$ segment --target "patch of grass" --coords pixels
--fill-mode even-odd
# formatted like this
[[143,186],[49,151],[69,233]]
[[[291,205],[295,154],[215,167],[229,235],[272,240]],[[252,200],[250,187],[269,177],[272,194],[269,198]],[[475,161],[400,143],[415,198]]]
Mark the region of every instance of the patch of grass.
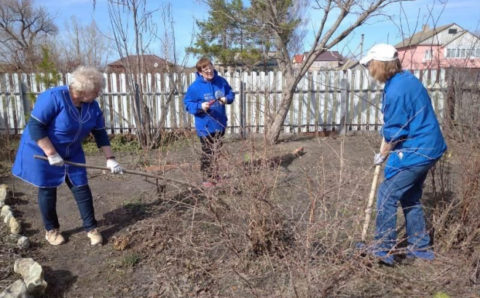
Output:
[[124,203],[124,207],[129,213],[138,215],[142,215],[146,213],[147,209],[146,205],[140,200],[142,199],[137,199],[132,201],[126,202]]
[[[136,139],[134,135],[115,135],[110,138],[111,147],[114,152],[137,152],[141,150],[141,148]],[[100,149],[98,148],[94,139],[91,135],[84,140],[82,145],[85,153],[88,154],[93,154],[98,153]]]
[[139,254],[135,253],[132,253],[125,256],[122,261],[122,266],[128,268],[134,267],[139,261],[140,261],[141,257]]

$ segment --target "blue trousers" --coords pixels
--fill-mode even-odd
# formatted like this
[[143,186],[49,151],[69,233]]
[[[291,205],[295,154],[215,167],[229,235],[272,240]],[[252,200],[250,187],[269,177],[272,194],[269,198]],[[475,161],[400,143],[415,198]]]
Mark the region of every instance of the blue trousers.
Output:
[[[83,222],[83,226],[86,231],[89,231],[96,228],[97,224],[94,213],[92,193],[88,185],[78,186],[73,185],[67,175],[65,181],[73,194],[80,212],[81,217]],[[38,189],[38,201],[45,229],[48,231],[50,230],[59,228],[59,223],[56,210],[57,192],[57,188],[42,188],[44,187]]]
[[430,246],[430,237],[426,230],[425,218],[420,199],[422,195],[422,187],[429,170],[435,163],[435,162],[425,165],[414,166],[404,170],[392,177],[383,181],[378,189],[377,198],[377,206],[375,240],[380,251],[389,251],[395,246],[397,238],[396,226],[397,216],[397,209],[398,203],[400,203],[405,217],[407,239],[409,246],[414,250],[419,250],[424,249]]

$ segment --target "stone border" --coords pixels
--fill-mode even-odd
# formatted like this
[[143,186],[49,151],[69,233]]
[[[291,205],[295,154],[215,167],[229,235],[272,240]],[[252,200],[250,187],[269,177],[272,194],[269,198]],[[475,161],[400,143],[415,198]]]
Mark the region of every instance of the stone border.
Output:
[[21,230],[21,224],[14,216],[10,206],[6,204],[8,193],[8,186],[5,184],[0,184],[0,206],[1,210],[0,215],[3,219],[3,221],[7,226],[10,232],[10,239],[16,242],[17,247],[21,249],[27,249],[30,245],[29,239],[27,237],[20,234]]
[[[14,271],[22,276],[22,279],[17,280],[9,286],[0,294],[0,298],[15,297],[26,297],[42,295],[47,287],[47,283],[44,279],[42,266],[36,262],[31,258],[20,258],[15,260],[14,267]],[[10,206],[6,204],[8,193],[8,186],[5,184],[0,184],[0,206],[1,210],[0,215],[10,231],[9,240],[16,244],[19,249],[28,249],[30,245],[29,239],[27,237],[20,234],[21,230],[21,224],[14,216]]]

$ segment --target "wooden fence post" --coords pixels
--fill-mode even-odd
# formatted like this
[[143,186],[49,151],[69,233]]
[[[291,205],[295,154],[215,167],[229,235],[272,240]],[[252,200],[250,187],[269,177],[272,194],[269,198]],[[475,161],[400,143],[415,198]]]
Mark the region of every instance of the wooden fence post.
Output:
[[246,110],[246,106],[245,91],[246,86],[245,82],[244,82],[240,80],[240,92],[239,97],[240,103],[239,107],[240,113],[240,130],[241,136],[244,140],[246,137],[246,127],[245,129],[246,118],[245,114]]
[[340,121],[339,127],[339,131],[340,135],[345,135],[347,130],[347,124],[349,121],[348,117],[349,113],[348,89],[349,87],[348,81],[346,78],[342,78],[340,82],[341,94],[341,105],[340,109],[342,113],[343,111],[343,116]]
[[20,80],[20,84],[19,88],[21,100],[22,106],[23,104],[23,109],[25,122],[27,122],[27,118],[28,118],[32,110],[31,101],[28,95],[27,88],[27,87],[24,81],[22,80]]

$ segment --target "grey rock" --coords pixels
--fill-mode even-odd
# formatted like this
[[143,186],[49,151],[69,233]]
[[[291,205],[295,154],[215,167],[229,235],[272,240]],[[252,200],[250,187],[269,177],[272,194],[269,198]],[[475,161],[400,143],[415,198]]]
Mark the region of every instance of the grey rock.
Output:
[[43,270],[41,266],[31,258],[23,258],[15,260],[14,266],[14,271],[22,276],[27,288],[27,293],[34,296],[42,295],[45,291],[47,284],[43,277]]
[[30,243],[29,239],[25,236],[20,236],[17,241],[17,247],[21,249],[28,249],[30,247]]
[[8,225],[9,220],[13,217],[13,215],[10,210],[9,210],[5,212],[4,221],[4,223]]
[[12,214],[11,209],[9,205],[4,205],[1,210],[0,215],[1,217],[5,217],[8,214]]
[[0,292],[0,298],[25,298],[29,297],[25,283],[21,280],[19,279],[6,288],[1,294]]
[[[0,203],[6,204],[5,203],[5,202],[7,198],[8,190],[8,186],[5,184],[1,184],[0,187]],[[2,204],[1,206],[3,206]]]
[[20,234],[21,228],[20,224],[16,219],[16,218],[12,216],[9,220],[8,223],[8,225],[10,229],[10,233],[13,234]]

